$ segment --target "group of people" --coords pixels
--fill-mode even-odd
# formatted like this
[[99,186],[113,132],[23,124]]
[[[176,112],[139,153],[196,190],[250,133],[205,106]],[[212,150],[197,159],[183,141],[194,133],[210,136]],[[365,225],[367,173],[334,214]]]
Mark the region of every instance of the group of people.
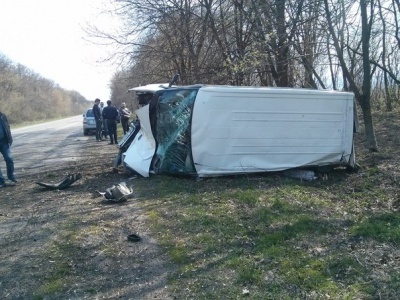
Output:
[[[101,105],[100,99],[96,99],[93,108],[96,124],[96,140],[99,141],[103,140],[103,135],[105,138],[110,137],[110,144],[118,144],[117,131],[117,123],[120,119],[124,134],[129,130],[129,121],[131,113],[124,102],[119,110],[113,106],[111,100],[107,100],[107,106]],[[2,155],[6,164],[7,176],[11,184],[16,184],[17,181],[14,175],[14,162],[11,150],[11,146],[13,141],[7,116],[0,111],[0,152]],[[7,186],[6,181],[0,169],[0,188]]]
[[96,140],[101,141],[109,135],[110,140],[110,144],[118,144],[117,129],[117,122],[121,121],[120,122],[123,129],[124,135],[129,129],[129,121],[131,114],[130,110],[126,107],[126,103],[122,103],[119,110],[113,105],[111,100],[106,101],[108,106],[104,107],[104,103],[97,98],[95,101],[93,108],[93,113],[95,118],[96,126]]

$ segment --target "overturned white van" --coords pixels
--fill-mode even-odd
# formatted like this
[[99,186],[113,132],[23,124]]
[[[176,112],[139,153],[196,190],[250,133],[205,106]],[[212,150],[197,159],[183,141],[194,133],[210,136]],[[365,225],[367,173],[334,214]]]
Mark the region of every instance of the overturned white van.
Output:
[[123,163],[125,167],[146,177],[151,173],[159,173],[179,175],[196,175],[200,177],[228,175],[246,173],[278,171],[295,168],[334,166],[355,166],[355,156],[353,142],[354,124],[354,97],[353,93],[322,90],[258,87],[214,86],[203,85],[172,87],[165,85],[150,85],[130,89],[138,95],[140,104],[146,104],[136,112],[140,122],[140,127],[129,147],[123,155]]

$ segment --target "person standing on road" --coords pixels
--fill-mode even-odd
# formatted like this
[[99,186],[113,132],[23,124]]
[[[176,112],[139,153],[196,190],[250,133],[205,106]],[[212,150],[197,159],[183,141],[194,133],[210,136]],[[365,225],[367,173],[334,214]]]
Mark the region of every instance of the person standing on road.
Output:
[[93,108],[92,108],[95,119],[96,125],[96,140],[98,141],[102,141],[102,115],[101,110],[99,105],[100,103],[100,99],[96,98],[95,101]]
[[121,105],[119,113],[120,113],[122,129],[123,129],[124,135],[128,132],[129,128],[129,119],[131,115],[131,114],[130,110],[126,107],[126,103],[124,101]]
[[108,133],[110,137],[110,143],[108,144],[116,144],[118,143],[117,134],[117,118],[119,114],[118,109],[112,105],[112,101],[108,99],[107,103],[107,107],[104,108],[102,114],[104,120],[105,118],[107,125]]
[[[10,148],[13,142],[9,123],[5,114],[0,111],[0,151],[3,156],[4,160],[6,164],[7,174],[8,179],[15,184],[17,181],[14,175],[14,163],[12,155]],[[5,179],[2,174],[1,169],[0,170],[0,188],[5,186]]]
[[[102,137],[104,138],[108,138],[108,133],[106,121],[103,118],[102,125]],[[100,103],[100,108],[101,114],[102,116],[102,112],[104,107],[104,103],[102,100]]]

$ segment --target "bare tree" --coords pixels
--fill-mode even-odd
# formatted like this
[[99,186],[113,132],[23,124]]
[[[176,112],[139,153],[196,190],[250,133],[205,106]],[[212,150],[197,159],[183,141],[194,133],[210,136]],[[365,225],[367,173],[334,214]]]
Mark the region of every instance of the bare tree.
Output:
[[398,16],[400,13],[400,0],[392,0],[393,7],[393,11],[395,24],[395,37],[397,41],[399,49],[400,47],[400,26]]
[[[386,41],[387,43],[386,36],[386,31],[387,31],[385,18],[383,12],[381,0],[378,0],[378,7],[380,19],[382,23],[382,64],[385,69],[387,68],[386,64],[387,56]],[[393,110],[391,98],[389,88],[389,83],[388,76],[386,72],[385,71],[383,75],[384,79],[384,86],[386,102],[386,108],[389,112]]]
[[[365,0],[360,0],[361,24],[361,39],[360,41],[362,45],[362,72],[363,70],[362,85],[361,89],[357,84],[355,78],[352,76],[341,50],[343,45],[341,45],[334,29],[331,11],[331,7],[328,2],[328,0],[324,0],[328,26],[338,58],[346,80],[348,81],[351,89],[355,94],[355,96],[362,109],[365,128],[366,140],[367,146],[370,151],[378,151],[377,143],[374,129],[370,99],[371,93],[371,77],[372,79],[370,59],[369,57],[370,51],[370,47],[371,27],[374,19],[373,14],[373,1],[368,2]],[[370,10],[368,15],[368,6]]]
[[132,73],[128,70],[122,70],[115,73],[112,78],[110,85],[111,93],[111,100],[115,105],[120,106],[124,101],[127,105],[131,111],[138,109],[138,105],[135,98],[130,94],[128,93],[128,89],[142,84],[138,84],[134,85],[134,80],[132,77]]

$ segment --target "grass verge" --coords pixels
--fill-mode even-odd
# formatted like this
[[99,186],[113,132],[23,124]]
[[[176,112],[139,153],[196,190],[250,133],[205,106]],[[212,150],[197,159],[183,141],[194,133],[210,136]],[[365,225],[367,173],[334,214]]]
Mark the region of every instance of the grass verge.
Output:
[[377,185],[378,181],[384,181],[375,170],[350,175],[341,169],[330,173],[328,181],[302,182],[271,174],[260,176],[245,176],[200,180],[162,176],[155,176],[151,179],[137,179],[136,186],[141,196],[142,205],[148,209],[148,219],[161,244],[168,253],[172,263],[178,266],[178,272],[169,277],[174,296],[180,299],[239,299],[244,296],[253,299],[326,299],[373,299],[377,297],[394,298],[400,285],[398,271],[400,263],[397,257],[400,234],[400,218],[388,206],[392,198],[383,185]]

